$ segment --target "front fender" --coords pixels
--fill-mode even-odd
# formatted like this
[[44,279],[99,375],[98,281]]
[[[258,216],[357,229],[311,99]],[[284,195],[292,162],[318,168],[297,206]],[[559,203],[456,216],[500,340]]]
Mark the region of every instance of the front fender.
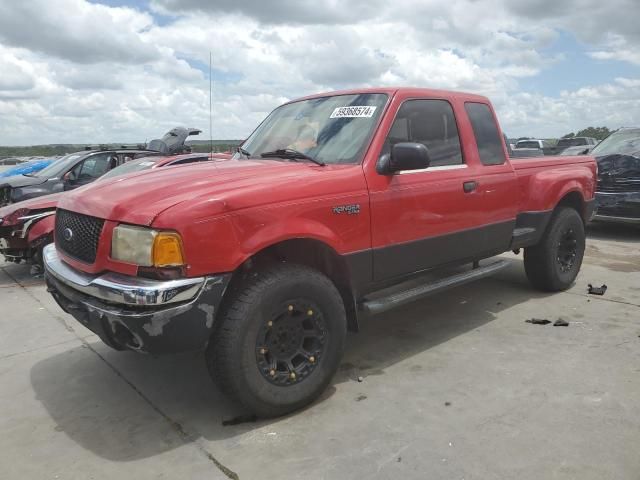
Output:
[[245,253],[245,257],[240,263],[253,254],[278,243],[288,240],[297,239],[310,239],[319,241],[327,245],[337,252],[341,252],[345,250],[342,239],[326,225],[311,219],[288,219],[278,223],[269,225],[259,230],[252,236],[248,238],[241,243],[241,249]]
[[[313,201],[291,203],[270,208],[251,209],[205,221],[188,223],[179,231],[183,236],[189,276],[233,271],[250,257],[270,246],[287,240],[300,239],[310,239],[324,243],[340,255],[371,249],[369,204],[365,193],[346,198],[329,198]],[[357,204],[359,209],[350,214],[345,210],[336,210],[336,205],[350,205]]]
[[55,225],[55,213],[40,220],[31,226],[32,227],[29,229],[27,238],[29,245],[45,236],[49,235],[53,236],[53,233]]

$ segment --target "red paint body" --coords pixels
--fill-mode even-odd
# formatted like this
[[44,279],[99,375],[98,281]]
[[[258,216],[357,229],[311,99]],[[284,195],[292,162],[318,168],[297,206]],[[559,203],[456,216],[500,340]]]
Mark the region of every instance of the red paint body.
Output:
[[[135,275],[138,267],[111,260],[110,255],[112,229],[121,222],[177,231],[183,237],[188,277],[233,271],[256,252],[285,240],[303,238],[319,240],[341,255],[439,236],[515,219],[520,212],[552,210],[568,192],[578,192],[585,201],[593,199],[597,165],[592,157],[547,157],[508,161],[501,165],[489,166],[481,165],[472,128],[464,108],[466,100],[491,105],[485,97],[442,91],[405,88],[399,89],[383,88],[352,91],[339,93],[387,93],[388,102],[361,164],[319,166],[309,163],[287,163],[264,160],[234,160],[193,165],[188,168],[147,171],[96,183],[66,194],[59,202],[60,208],[106,219],[95,264],[88,265],[58,253],[73,267],[86,272],[97,273],[106,270]],[[385,139],[400,106],[406,99],[444,99],[450,102],[455,112],[466,168],[418,171],[408,175],[381,175],[376,172],[376,165]],[[359,215],[336,215],[332,210],[336,205],[360,204]],[[475,180],[479,187],[473,193],[463,193],[462,182]]]

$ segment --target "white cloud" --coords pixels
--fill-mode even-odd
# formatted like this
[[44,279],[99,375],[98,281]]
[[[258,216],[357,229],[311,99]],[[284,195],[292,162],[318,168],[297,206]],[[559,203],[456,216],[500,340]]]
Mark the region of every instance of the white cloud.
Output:
[[[473,91],[491,96],[506,131],[511,135],[534,134],[542,136],[559,135],[591,124],[615,126],[640,122],[638,79],[628,76],[592,85],[586,80],[582,87],[553,96],[524,92],[520,82],[537,74],[553,75],[553,67],[564,59],[548,49],[563,31],[582,40],[592,58],[605,62],[614,59],[640,66],[640,33],[635,24],[640,14],[638,0],[613,0],[606,4],[592,0],[565,2],[545,0],[499,0],[444,2],[434,0],[358,1],[319,0],[315,2],[243,0],[153,0],[151,13],[123,7],[115,8],[79,0],[34,1],[4,5],[0,25],[0,137],[3,144],[127,141],[147,140],[178,124],[202,128],[208,138],[208,63],[211,50],[215,74],[214,105],[214,137],[219,138],[244,138],[271,109],[290,98],[332,89],[381,85],[412,85]],[[153,16],[157,12],[172,16],[171,23],[158,23]]]
[[158,56],[157,48],[153,45],[145,42],[141,33],[153,24],[151,15],[126,8],[115,8],[89,3],[84,0],[30,0],[23,2],[12,2],[3,6],[0,18],[0,40],[7,45],[22,47],[55,57],[67,59],[80,63],[93,63],[103,61],[134,62],[149,61]]

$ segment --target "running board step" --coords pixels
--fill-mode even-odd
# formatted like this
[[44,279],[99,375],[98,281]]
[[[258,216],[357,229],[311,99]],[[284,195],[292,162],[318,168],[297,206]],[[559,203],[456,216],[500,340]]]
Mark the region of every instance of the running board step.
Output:
[[496,262],[467,271],[447,277],[437,281],[421,285],[380,298],[370,300],[366,300],[359,305],[362,312],[366,314],[373,315],[378,314],[423,298],[435,293],[467,283],[493,274],[508,266],[509,262],[505,260],[501,260]]

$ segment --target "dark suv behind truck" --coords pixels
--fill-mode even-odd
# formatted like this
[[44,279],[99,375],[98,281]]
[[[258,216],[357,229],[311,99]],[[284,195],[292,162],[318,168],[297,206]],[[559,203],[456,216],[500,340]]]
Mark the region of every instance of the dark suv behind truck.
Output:
[[598,166],[598,179],[596,195],[597,203],[597,214],[595,219],[601,221],[610,221],[624,223],[640,224],[640,128],[622,128],[609,136],[593,149],[591,153],[596,159]]

